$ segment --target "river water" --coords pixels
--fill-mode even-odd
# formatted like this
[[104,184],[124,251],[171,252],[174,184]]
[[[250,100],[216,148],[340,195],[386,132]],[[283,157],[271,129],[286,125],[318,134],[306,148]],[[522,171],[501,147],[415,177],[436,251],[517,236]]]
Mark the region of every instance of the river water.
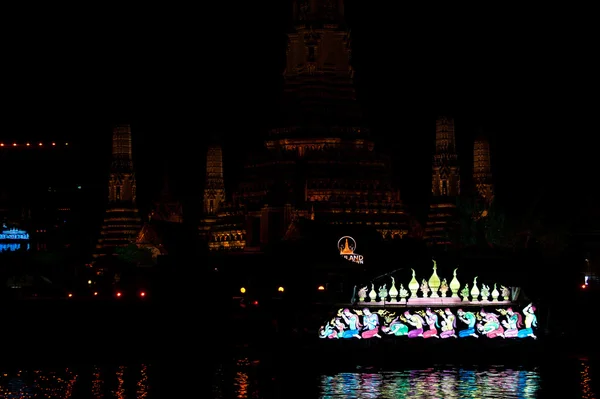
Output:
[[312,370],[307,366],[297,364],[292,367],[265,366],[259,361],[246,358],[238,358],[231,361],[205,364],[200,359],[174,364],[131,363],[116,365],[83,365],[24,369],[7,366],[0,366],[0,398],[20,398],[73,399],[80,398],[103,399],[136,399],[190,397],[223,399],[228,398],[273,398],[336,399],[447,398],[496,398],[597,398],[600,372],[597,364],[586,359],[572,359],[558,363],[526,368],[497,366],[438,365],[431,367],[387,370],[365,367],[346,367],[342,370],[322,372]]

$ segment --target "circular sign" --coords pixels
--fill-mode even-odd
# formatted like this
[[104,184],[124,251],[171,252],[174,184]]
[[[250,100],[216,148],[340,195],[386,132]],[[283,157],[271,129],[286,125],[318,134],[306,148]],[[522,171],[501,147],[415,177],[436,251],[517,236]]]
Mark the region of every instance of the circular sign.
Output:
[[356,242],[352,237],[348,236],[342,236],[338,241],[338,248],[340,252],[340,254],[353,254],[356,249]]

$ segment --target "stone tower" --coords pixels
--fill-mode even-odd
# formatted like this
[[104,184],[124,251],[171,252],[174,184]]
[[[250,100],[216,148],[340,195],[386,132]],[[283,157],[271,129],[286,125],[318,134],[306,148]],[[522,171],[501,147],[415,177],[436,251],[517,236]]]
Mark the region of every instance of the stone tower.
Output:
[[460,196],[460,178],[456,147],[454,127],[454,121],[450,118],[444,116],[437,118],[436,125],[436,147],[433,159],[432,172],[432,195],[435,197],[450,198]]
[[108,188],[108,204],[97,246],[95,257],[112,253],[115,248],[129,245],[136,237],[141,227],[141,219],[136,204],[136,181],[132,158],[132,141],[130,125],[118,125],[113,129],[112,150],[112,158]]
[[454,230],[457,222],[456,202],[460,192],[460,177],[457,153],[453,118],[445,116],[439,116],[436,121],[435,151],[432,166],[432,197],[425,236],[429,243],[447,245],[452,243]]
[[480,137],[474,141],[474,153],[473,157],[474,161],[473,170],[473,180],[478,198],[484,201],[485,204],[489,206],[493,200],[494,192],[491,169],[491,165],[489,143],[485,138]]
[[242,250],[246,245],[245,216],[241,210],[230,203],[226,202],[223,166],[222,147],[217,144],[213,144],[208,147],[206,158],[206,177],[203,195],[203,213],[199,227],[199,237],[206,242],[209,249],[214,250],[224,249],[231,250]]
[[206,176],[203,197],[203,211],[204,215],[216,215],[225,200],[225,193],[223,165],[222,149],[220,145],[211,145],[208,149],[206,159]]
[[113,132],[112,149],[112,160],[109,181],[109,187],[108,199],[109,203],[128,203],[135,204],[136,198],[136,182],[132,159],[131,130],[129,125],[121,125],[114,128]]

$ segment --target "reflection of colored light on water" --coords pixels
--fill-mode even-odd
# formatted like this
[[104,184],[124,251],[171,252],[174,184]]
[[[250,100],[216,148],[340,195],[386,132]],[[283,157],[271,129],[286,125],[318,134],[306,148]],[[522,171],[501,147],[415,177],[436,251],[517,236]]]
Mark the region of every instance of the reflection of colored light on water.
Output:
[[580,383],[582,398],[595,398],[593,389],[591,385],[590,368],[586,361],[581,363],[582,369],[580,373]]
[[116,372],[117,378],[117,388],[115,393],[117,399],[125,399],[125,383],[124,378],[125,370],[125,366],[119,366],[117,373]]
[[249,377],[248,374],[244,372],[238,371],[234,379],[234,384],[235,390],[237,394],[236,397],[242,399],[249,398],[248,391],[249,382],[248,384]]
[[147,368],[149,368],[144,364],[142,364],[141,367],[140,374],[140,378],[138,382],[137,381],[136,396],[137,394],[136,399],[143,399],[148,397],[148,388],[149,384],[148,377],[148,372]]
[[528,371],[490,368],[486,370],[468,370],[457,368],[443,370],[433,369],[408,370],[397,372],[373,373],[340,373],[332,375],[322,375],[320,383],[320,398],[342,397],[392,399],[407,397],[419,399],[443,398],[517,397],[522,398],[535,398],[540,387],[540,377],[538,371]]

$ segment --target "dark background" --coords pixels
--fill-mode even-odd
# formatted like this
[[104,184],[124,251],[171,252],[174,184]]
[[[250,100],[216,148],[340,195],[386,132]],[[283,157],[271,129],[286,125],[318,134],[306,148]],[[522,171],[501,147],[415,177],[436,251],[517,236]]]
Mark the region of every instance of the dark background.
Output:
[[[132,124],[140,207],[144,207],[160,190],[164,165],[168,163],[172,189],[190,205],[199,201],[204,175],[206,138],[216,132],[225,140],[226,183],[233,185],[244,153],[261,144],[260,137],[269,126],[279,97],[291,7],[285,0],[205,4],[189,9],[170,6],[79,8],[56,6],[5,10],[3,25],[2,128],[0,140],[70,140],[79,155],[72,172],[103,201],[109,163],[112,125],[124,122]],[[419,215],[425,210],[431,183],[431,157],[434,147],[435,117],[443,111],[455,116],[456,136],[465,184],[472,168],[472,141],[480,130],[491,139],[493,171],[499,200],[512,212],[523,212],[534,203],[568,219],[583,206],[593,189],[593,158],[598,140],[592,124],[597,84],[592,25],[585,18],[592,13],[586,9],[502,7],[477,8],[417,7],[368,1],[348,0],[346,9],[353,40],[353,57],[358,95],[378,148],[392,157],[396,177],[404,199]]]

